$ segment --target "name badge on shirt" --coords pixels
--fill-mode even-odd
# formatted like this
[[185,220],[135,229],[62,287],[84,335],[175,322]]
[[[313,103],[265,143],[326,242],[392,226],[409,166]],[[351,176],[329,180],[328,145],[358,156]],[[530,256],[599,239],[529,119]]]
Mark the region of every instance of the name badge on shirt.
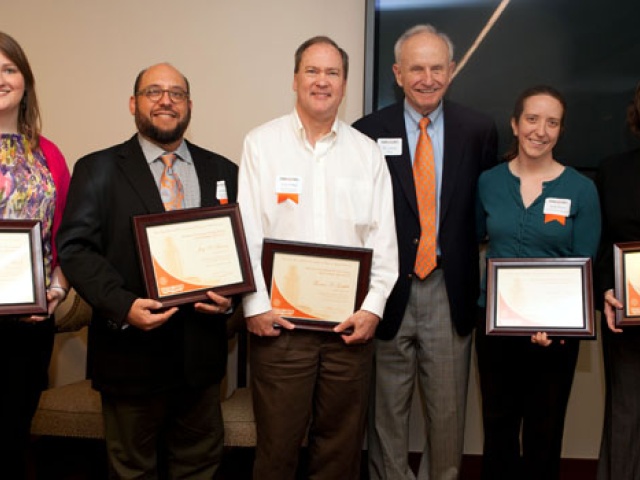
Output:
[[216,197],[220,204],[224,205],[228,204],[228,195],[225,180],[221,180],[216,182]]
[[277,203],[282,203],[289,200],[297,204],[299,201],[299,194],[301,193],[302,185],[302,180],[300,177],[292,176],[279,176],[276,181],[276,185]]
[[550,198],[546,198],[543,211],[545,217],[544,218],[545,223],[549,223],[553,221],[558,221],[562,225],[566,225],[566,218],[569,216],[571,207],[571,199]]
[[378,138],[377,142],[384,156],[400,156],[402,153],[402,138]]

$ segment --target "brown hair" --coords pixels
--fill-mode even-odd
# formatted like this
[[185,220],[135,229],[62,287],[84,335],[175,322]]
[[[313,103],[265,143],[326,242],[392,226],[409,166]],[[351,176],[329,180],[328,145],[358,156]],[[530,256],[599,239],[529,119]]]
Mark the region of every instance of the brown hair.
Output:
[[41,130],[41,120],[35,87],[35,80],[28,60],[24,52],[16,40],[9,35],[0,31],[0,52],[16,65],[24,79],[25,89],[23,97],[20,103],[18,118],[18,132],[22,134],[26,137],[33,148],[38,147]]
[[[524,104],[527,99],[534,96],[543,95],[549,96],[557,100],[561,105],[563,110],[561,119],[560,120],[561,133],[564,128],[564,124],[567,106],[566,101],[561,93],[553,87],[546,85],[539,85],[525,89],[517,98],[511,117],[512,120],[518,121],[524,110]],[[517,138],[514,138],[508,150],[503,156],[504,160],[509,161],[517,157],[519,149],[519,144]]]
[[349,62],[348,55],[342,48],[338,46],[336,42],[327,36],[316,36],[307,40],[298,47],[295,53],[294,60],[294,73],[298,73],[304,52],[313,45],[320,44],[327,44],[335,48],[341,56],[344,76],[344,79],[347,80],[349,67]]

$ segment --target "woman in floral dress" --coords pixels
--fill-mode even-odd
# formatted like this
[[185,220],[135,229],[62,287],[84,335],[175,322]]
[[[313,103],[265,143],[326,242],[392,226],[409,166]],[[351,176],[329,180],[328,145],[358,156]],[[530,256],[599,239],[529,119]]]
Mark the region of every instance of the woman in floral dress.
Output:
[[33,219],[42,221],[42,245],[46,281],[48,314],[33,316],[4,315],[0,317],[0,432],[0,462],[3,478],[20,479],[26,477],[26,458],[31,420],[37,406],[41,392],[47,385],[47,372],[52,349],[54,329],[53,313],[60,302],[66,297],[69,286],[57,263],[54,237],[63,212],[69,181],[69,172],[64,158],[56,146],[40,135],[40,117],[32,72],[25,54],[17,42],[7,34],[0,32],[0,219]]

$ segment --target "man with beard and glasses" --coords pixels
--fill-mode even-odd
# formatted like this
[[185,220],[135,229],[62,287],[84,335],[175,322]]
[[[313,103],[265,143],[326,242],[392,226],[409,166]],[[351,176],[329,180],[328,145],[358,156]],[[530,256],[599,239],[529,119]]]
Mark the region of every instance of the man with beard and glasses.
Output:
[[231,299],[207,291],[209,300],[166,309],[160,302],[147,298],[135,244],[132,217],[175,209],[211,206],[236,201],[237,167],[226,158],[188,143],[183,137],[189,123],[192,104],[187,79],[171,65],[159,64],[142,71],[137,77],[130,106],[139,133],[124,143],[86,156],[75,165],[66,209],[57,239],[61,264],[72,285],[94,309],[89,335],[90,371],[93,385],[101,394],[111,478],[213,478],[220,462],[223,446],[223,426],[220,409],[220,382],[225,372],[227,352],[226,321],[232,303]]

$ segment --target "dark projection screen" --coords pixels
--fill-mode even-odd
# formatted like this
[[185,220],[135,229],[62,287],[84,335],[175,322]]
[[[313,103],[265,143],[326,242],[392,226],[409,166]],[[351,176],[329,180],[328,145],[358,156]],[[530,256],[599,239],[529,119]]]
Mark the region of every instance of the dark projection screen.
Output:
[[367,51],[365,97],[366,114],[401,99],[401,91],[396,87],[392,71],[394,43],[404,30],[418,23],[430,23],[450,36],[455,47],[454,58],[457,63],[473,44],[498,7],[507,3],[502,13],[451,85],[447,97],[491,115],[495,120],[500,133],[500,153],[505,151],[512,135],[509,125],[509,117],[516,98],[523,89],[538,84],[550,84],[565,94],[568,104],[565,132],[555,152],[556,159],[587,171],[596,167],[602,158],[640,145],[628,131],[625,121],[627,106],[640,79],[640,0],[498,0],[367,0]]

